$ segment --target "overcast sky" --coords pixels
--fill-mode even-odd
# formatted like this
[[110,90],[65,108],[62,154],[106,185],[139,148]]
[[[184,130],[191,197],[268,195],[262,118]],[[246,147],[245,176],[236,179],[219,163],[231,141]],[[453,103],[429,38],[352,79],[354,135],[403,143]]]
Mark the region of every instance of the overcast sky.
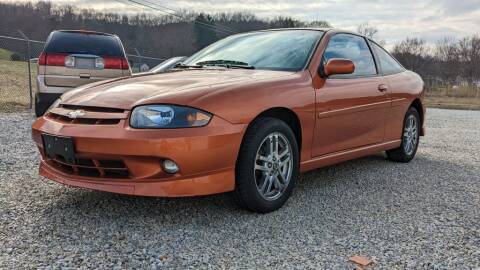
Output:
[[[480,0],[399,0],[395,1],[387,0],[290,0],[286,1],[282,0],[147,0],[175,9],[186,9],[209,12],[234,11],[244,11],[251,12],[260,17],[285,16],[290,16],[300,20],[310,21],[315,20],[326,20],[335,27],[351,30],[355,30],[360,23],[367,22],[378,27],[379,31],[377,39],[386,41],[389,45],[408,36],[423,38],[432,43],[438,39],[445,36],[457,38],[473,34],[480,34]],[[146,8],[134,7],[111,0],[55,0],[51,3],[66,4],[73,4],[78,7],[120,12],[151,12]]]

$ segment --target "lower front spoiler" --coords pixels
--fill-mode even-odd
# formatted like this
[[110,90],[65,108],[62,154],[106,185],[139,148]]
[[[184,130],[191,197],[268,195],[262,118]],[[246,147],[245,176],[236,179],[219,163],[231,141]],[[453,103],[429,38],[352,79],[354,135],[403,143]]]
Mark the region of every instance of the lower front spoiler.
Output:
[[115,193],[142,196],[175,197],[197,196],[221,193],[233,191],[235,186],[235,181],[234,168],[226,170],[211,173],[206,175],[184,179],[167,180],[157,181],[140,181],[136,182],[125,180],[115,180],[103,179],[95,181],[78,178],[74,178],[70,175],[64,174],[54,169],[42,160],[39,170],[39,174],[49,179],[65,185],[90,189]]

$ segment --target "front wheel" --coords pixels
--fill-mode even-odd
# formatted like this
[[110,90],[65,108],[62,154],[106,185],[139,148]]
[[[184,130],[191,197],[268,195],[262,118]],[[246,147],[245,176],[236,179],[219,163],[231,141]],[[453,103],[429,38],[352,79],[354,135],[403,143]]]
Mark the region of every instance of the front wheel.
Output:
[[252,124],[247,131],[244,138],[238,159],[236,169],[236,188],[234,192],[234,196],[237,203],[242,207],[255,212],[264,213],[273,211],[281,207],[291,195],[298,174],[299,158],[298,148],[294,133],[286,123],[280,120],[273,118],[261,118]]
[[400,147],[398,148],[386,151],[387,156],[390,160],[405,163],[411,161],[414,157],[416,153],[418,147],[419,141],[420,119],[418,111],[414,108],[410,107],[406,114],[404,121],[404,125],[402,133],[402,141]]

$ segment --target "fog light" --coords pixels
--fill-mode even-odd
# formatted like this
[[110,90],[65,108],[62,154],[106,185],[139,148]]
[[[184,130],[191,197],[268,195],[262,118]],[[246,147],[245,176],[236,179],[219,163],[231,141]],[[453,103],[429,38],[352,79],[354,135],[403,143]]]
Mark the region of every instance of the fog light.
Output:
[[163,169],[168,173],[173,174],[179,171],[179,167],[174,161],[167,159],[163,161]]

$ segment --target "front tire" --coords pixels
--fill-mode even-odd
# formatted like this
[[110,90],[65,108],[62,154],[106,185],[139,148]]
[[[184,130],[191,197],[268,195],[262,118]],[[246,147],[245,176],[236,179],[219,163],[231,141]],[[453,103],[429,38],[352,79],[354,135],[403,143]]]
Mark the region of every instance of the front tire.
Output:
[[236,186],[233,196],[240,207],[259,213],[267,213],[276,210],[285,204],[292,192],[298,175],[299,159],[298,146],[293,132],[285,122],[275,118],[266,117],[256,120],[247,130],[240,151],[236,167]]
[[410,107],[406,114],[404,121],[404,124],[402,132],[402,142],[399,148],[386,151],[387,157],[393,161],[406,163],[411,161],[414,157],[418,148],[419,141],[420,121],[419,113],[414,107]]

